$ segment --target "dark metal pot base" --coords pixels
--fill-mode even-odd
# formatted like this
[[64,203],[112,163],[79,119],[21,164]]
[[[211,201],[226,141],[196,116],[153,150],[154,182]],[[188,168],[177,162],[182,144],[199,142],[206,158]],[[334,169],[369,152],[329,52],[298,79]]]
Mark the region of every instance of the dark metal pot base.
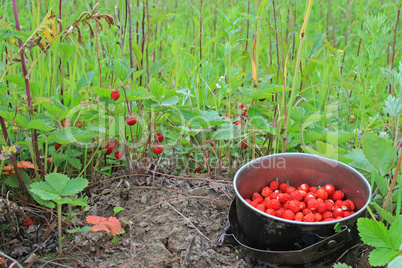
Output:
[[352,265],[356,262],[358,247],[354,246],[359,243],[359,238],[355,236],[351,237],[351,232],[347,226],[342,227],[342,231],[333,235],[326,237],[316,236],[320,239],[318,242],[300,250],[279,251],[260,249],[254,247],[252,242],[246,238],[239,227],[237,220],[236,197],[232,202],[229,211],[228,220],[228,224],[225,231],[219,240],[219,244],[228,243],[234,245],[238,245],[242,247],[241,256],[246,262],[254,267],[265,267],[274,268],[279,267],[283,268],[292,267],[304,267],[308,268],[323,267],[331,267],[337,261]]

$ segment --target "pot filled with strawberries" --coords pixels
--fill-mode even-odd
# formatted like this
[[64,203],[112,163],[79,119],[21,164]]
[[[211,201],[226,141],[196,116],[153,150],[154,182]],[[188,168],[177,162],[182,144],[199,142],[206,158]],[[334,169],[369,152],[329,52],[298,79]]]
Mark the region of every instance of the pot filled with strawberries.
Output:
[[230,237],[243,247],[246,261],[253,264],[269,264],[280,265],[275,267],[289,266],[321,267],[332,264],[353,251],[359,242],[359,238],[356,225],[357,219],[364,215],[365,210],[370,201],[371,187],[368,181],[359,172],[347,165],[335,160],[319,156],[299,153],[285,153],[262,157],[248,163],[237,172],[234,179],[234,187],[236,194],[229,212],[229,225],[226,235]]

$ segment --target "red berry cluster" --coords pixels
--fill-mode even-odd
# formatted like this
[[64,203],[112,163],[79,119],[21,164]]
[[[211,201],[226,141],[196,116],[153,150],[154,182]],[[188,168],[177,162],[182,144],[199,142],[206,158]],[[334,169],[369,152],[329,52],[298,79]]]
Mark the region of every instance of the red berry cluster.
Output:
[[344,193],[340,190],[336,190],[332,184],[327,184],[321,187],[310,187],[308,184],[304,183],[297,188],[290,186],[286,183],[280,183],[276,180],[271,182],[269,186],[264,187],[260,193],[254,192],[251,199],[245,199],[246,202],[259,210],[271,215],[289,220],[293,220],[303,222],[323,222],[337,220],[354,214],[355,204],[349,199],[344,200]]

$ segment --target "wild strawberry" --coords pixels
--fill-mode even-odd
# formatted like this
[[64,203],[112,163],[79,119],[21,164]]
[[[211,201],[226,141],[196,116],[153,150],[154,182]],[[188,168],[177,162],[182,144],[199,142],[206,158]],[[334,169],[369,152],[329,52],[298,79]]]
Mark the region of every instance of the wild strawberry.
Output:
[[273,191],[277,190],[279,186],[279,182],[275,180],[276,181],[272,181],[270,184],[270,187],[272,191]]
[[354,212],[352,211],[343,211],[343,213],[342,217],[347,217],[354,214]]
[[314,213],[314,221],[316,222],[320,222],[323,218],[321,214],[319,213]]
[[200,173],[201,171],[201,167],[197,167],[194,169],[194,173]]
[[246,117],[247,117],[248,111],[246,108],[244,111],[243,109],[243,116]]
[[318,203],[316,199],[310,199],[307,204],[307,208],[313,211],[316,211],[318,207]]
[[114,140],[110,140],[108,145],[106,145],[110,148],[115,148],[117,146],[118,142],[117,140],[113,139]]
[[107,146],[105,146],[104,145],[103,150],[106,150],[104,154],[107,155],[111,154],[113,150],[114,149]]
[[268,201],[268,207],[266,208],[271,208],[276,210],[277,209],[281,206],[280,201],[277,199],[270,199],[272,200]]
[[331,211],[335,209],[334,208],[335,202],[333,200],[327,199],[329,200],[325,200],[325,203],[327,211]]
[[313,186],[314,187],[310,187],[309,190],[310,192],[315,193],[317,192],[317,188]]
[[279,202],[283,204],[284,203],[288,200],[289,200],[290,196],[289,198],[289,194],[285,193],[279,193],[278,196],[278,200],[281,201]]
[[319,203],[318,205],[317,212],[322,213],[326,212],[327,211],[327,207],[325,203]]
[[305,183],[304,183],[298,187],[298,190],[302,190],[306,192],[306,193],[309,192],[309,185]]
[[126,119],[126,123],[131,126],[136,124],[137,120],[136,117],[135,117],[131,115],[129,115]]
[[215,141],[213,140],[210,141],[210,146],[213,147],[215,146]]
[[111,94],[111,98],[116,101],[120,98],[120,93],[117,91],[113,91]]
[[308,192],[304,199],[304,201],[307,205],[308,203],[311,199],[316,199],[316,194],[312,192]]
[[241,110],[242,108],[243,110],[244,106],[243,104],[239,104],[238,106]]
[[342,208],[335,208],[333,212],[333,217],[337,218],[338,217],[343,216],[343,212]]
[[314,222],[315,218],[313,213],[308,213],[310,214],[305,215],[303,219],[303,222]]
[[268,210],[267,208],[265,212],[270,215],[275,216],[276,216],[276,211],[274,209],[268,208]]
[[267,197],[271,195],[272,193],[272,192],[271,188],[267,186],[268,187],[264,187],[261,192],[261,194],[263,197]]
[[322,214],[323,216],[323,218],[324,220],[329,218],[333,218],[333,216],[332,212],[328,211],[327,211]]
[[240,125],[240,127],[243,123],[241,121],[237,121],[236,120],[235,125]]
[[289,209],[296,213],[300,211],[300,202],[296,200],[290,200],[289,203]]
[[58,143],[56,143],[54,147],[55,149],[56,152],[62,145]]
[[346,205],[348,209],[348,210],[353,211],[355,210],[355,206],[352,200],[348,199],[344,201],[344,205],[345,203]]
[[286,183],[281,183],[279,186],[279,190],[283,193],[285,193],[288,186],[288,184]]
[[36,220],[26,220],[27,221],[24,221],[23,225],[26,227],[32,226],[31,225],[36,223]]
[[114,153],[115,158],[119,160],[120,159],[123,157],[123,153],[120,151],[118,151]]
[[303,198],[304,200],[304,198],[307,194],[307,192],[301,189],[298,189],[298,191],[302,194]]
[[249,200],[251,199],[245,199],[246,202],[252,206],[255,207],[257,206],[257,203],[254,201]]
[[293,220],[298,221],[303,221],[304,216],[302,212],[299,212],[295,214],[295,219]]
[[278,208],[275,212],[275,216],[283,218],[283,217],[285,210],[284,208]]
[[257,204],[256,208],[261,211],[264,212],[265,212],[266,208],[264,204],[262,202],[261,204]]
[[264,199],[259,193],[255,192],[252,194],[252,199],[250,200],[257,202],[257,204],[261,204],[264,200]]
[[82,121],[77,121],[75,125],[76,127],[81,128],[83,125]]
[[302,210],[303,214],[306,215],[310,213],[312,213],[312,211],[310,209],[306,208]]
[[300,209],[301,211],[305,209],[307,206],[305,202],[303,201],[301,201],[300,204]]
[[153,148],[153,152],[158,155],[162,153],[163,151],[163,147],[160,145],[155,145]]
[[343,199],[344,197],[344,193],[340,190],[338,190],[334,192],[332,198],[334,201]]
[[164,135],[163,134],[158,132],[158,133],[155,134],[154,139],[155,141],[159,143],[163,142],[164,138]]
[[319,188],[321,189],[318,189],[316,193],[317,197],[322,199],[324,200],[328,199],[328,195],[327,191],[323,188]]
[[286,193],[290,194],[296,191],[296,189],[294,187],[290,186],[288,188],[287,186]]
[[265,98],[261,99],[258,100],[261,102],[266,100],[266,98]]
[[248,148],[248,144],[247,143],[243,141],[241,146],[242,146],[243,149],[247,149]]
[[290,199],[300,201],[304,200],[302,199],[304,198],[302,193],[298,190],[294,191],[294,192],[290,194]]
[[285,210],[283,214],[283,218],[289,220],[294,220],[295,216],[295,213],[293,211],[289,210]]
[[328,195],[332,195],[335,191],[335,187],[331,184],[327,184],[322,187],[328,194]]
[[279,190],[275,190],[277,191],[272,192],[270,196],[271,199],[277,199],[279,194]]

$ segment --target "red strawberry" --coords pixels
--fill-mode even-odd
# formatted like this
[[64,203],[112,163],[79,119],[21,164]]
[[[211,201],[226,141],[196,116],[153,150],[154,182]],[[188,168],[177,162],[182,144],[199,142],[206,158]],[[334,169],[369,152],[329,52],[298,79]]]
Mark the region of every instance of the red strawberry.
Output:
[[247,117],[248,111],[246,108],[243,112],[243,116],[246,117]]
[[294,187],[290,186],[286,189],[286,193],[290,194],[296,191],[296,189]]
[[302,210],[303,214],[306,215],[310,213],[312,213],[312,211],[310,209],[306,208]]
[[290,200],[289,203],[289,209],[295,213],[299,212],[300,210],[300,202],[296,200]]
[[293,211],[289,210],[285,210],[283,214],[283,218],[289,220],[294,220],[295,216],[295,213]]
[[129,115],[126,119],[126,123],[130,126],[135,125],[137,121],[136,117],[135,117],[131,115]]
[[63,145],[56,143],[54,147],[55,148],[55,152],[56,151]]
[[298,190],[302,190],[306,192],[306,193],[309,192],[309,185],[305,183],[304,183],[298,187]]
[[285,193],[288,186],[288,184],[286,183],[281,183],[279,186],[279,190],[283,193]]
[[313,211],[316,211],[318,207],[318,201],[315,199],[310,199],[307,204],[307,208]]
[[315,193],[317,192],[317,188],[315,187],[310,187],[309,190],[310,192]]
[[327,184],[322,187],[328,194],[328,195],[332,195],[335,191],[335,187],[331,184]]
[[344,197],[344,193],[340,190],[338,190],[334,192],[332,198],[334,201],[343,199]]
[[248,148],[248,144],[247,143],[243,141],[242,143],[242,147],[243,149],[247,149]]
[[115,158],[117,159],[121,159],[123,157],[123,153],[120,151],[118,151],[114,153]]
[[276,211],[274,209],[268,208],[265,212],[270,215],[275,216],[276,216]]
[[304,198],[302,193],[298,190],[290,194],[290,199],[300,201],[304,200],[302,199]]
[[333,217],[338,218],[336,217],[341,217],[343,216],[343,212],[342,208],[338,207],[340,208],[335,208],[333,212]]
[[239,104],[238,106],[241,110],[242,108],[243,110],[244,106],[243,104]]
[[305,209],[307,206],[305,202],[303,201],[301,201],[300,204],[300,209],[301,211]]
[[160,145],[155,145],[153,148],[153,152],[158,155],[162,153],[163,151],[163,147]]
[[270,196],[271,199],[277,199],[279,194],[279,190],[274,191],[276,192],[272,192],[272,194]]
[[333,200],[327,199],[329,200],[325,200],[325,203],[327,211],[332,211],[334,208],[335,202]]
[[113,91],[111,94],[111,98],[116,101],[120,98],[120,93],[117,91]]
[[258,202],[257,203],[257,204],[261,204],[264,200],[264,199],[259,193],[255,192],[252,194],[252,201]]
[[255,207],[257,206],[257,203],[254,201],[249,200],[251,199],[245,199],[246,202],[252,206]]
[[259,99],[260,102],[261,100],[261,102],[266,100],[266,98],[262,98],[264,99]]
[[289,200],[290,197],[289,194],[285,193],[279,193],[278,196],[278,200],[281,201],[279,202],[283,204],[284,203],[288,200]]
[[323,188],[319,188],[321,189],[318,189],[316,193],[317,197],[322,199],[324,200],[328,199],[328,195],[327,191]]
[[347,206],[348,210],[353,211],[355,210],[355,206],[353,202],[354,201],[352,201],[349,199],[348,199],[344,201],[344,204]]
[[332,212],[328,211],[327,211],[322,214],[323,216],[324,221],[326,219],[334,218],[333,217],[333,216]]
[[164,138],[164,135],[158,132],[159,133],[156,133],[154,137],[155,141],[159,143],[163,142]]
[[322,214],[323,213],[327,211],[327,207],[325,203],[319,203],[318,206],[317,211]]
[[315,213],[314,216],[314,221],[316,222],[320,222],[323,218],[323,216],[319,213]]
[[277,209],[281,206],[280,201],[277,199],[272,199],[268,201],[268,204],[267,208],[271,208],[276,210]]
[[283,208],[278,208],[276,211],[275,216],[283,218],[283,213],[284,215],[285,209]]
[[198,167],[194,169],[194,173],[200,173],[201,171],[201,167]]
[[316,194],[312,192],[308,192],[304,199],[304,201],[307,205],[308,203],[311,199],[316,199]]
[[256,208],[261,211],[264,212],[265,212],[266,208],[264,204],[262,202],[261,204],[257,204]]
[[304,216],[302,212],[299,212],[295,214],[295,219],[293,220],[297,221],[301,221],[299,222],[303,221]]
[[241,121],[237,121],[236,120],[235,125],[240,125],[240,127],[243,123]]
[[343,211],[343,213],[342,217],[347,217],[354,214],[354,212],[352,211]]
[[267,197],[271,195],[272,193],[272,192],[271,188],[267,186],[268,187],[264,187],[261,192],[261,194],[263,197]]
[[107,146],[104,146],[103,149],[106,150],[104,154],[107,155],[111,154],[113,150],[114,149]]
[[215,142],[216,141],[212,140],[210,142],[211,147],[214,147],[215,146]]
[[303,195],[303,199],[307,194],[307,192],[301,189],[298,189],[298,191]]
[[313,213],[308,213],[310,214],[305,215],[303,219],[303,222],[314,222],[315,218]]
[[276,181],[272,181],[270,184],[270,187],[272,191],[273,191],[277,190],[279,186],[279,182],[275,180]]
[[27,221],[24,221],[23,225],[26,227],[32,226],[31,225],[36,223],[36,220],[26,220]]

